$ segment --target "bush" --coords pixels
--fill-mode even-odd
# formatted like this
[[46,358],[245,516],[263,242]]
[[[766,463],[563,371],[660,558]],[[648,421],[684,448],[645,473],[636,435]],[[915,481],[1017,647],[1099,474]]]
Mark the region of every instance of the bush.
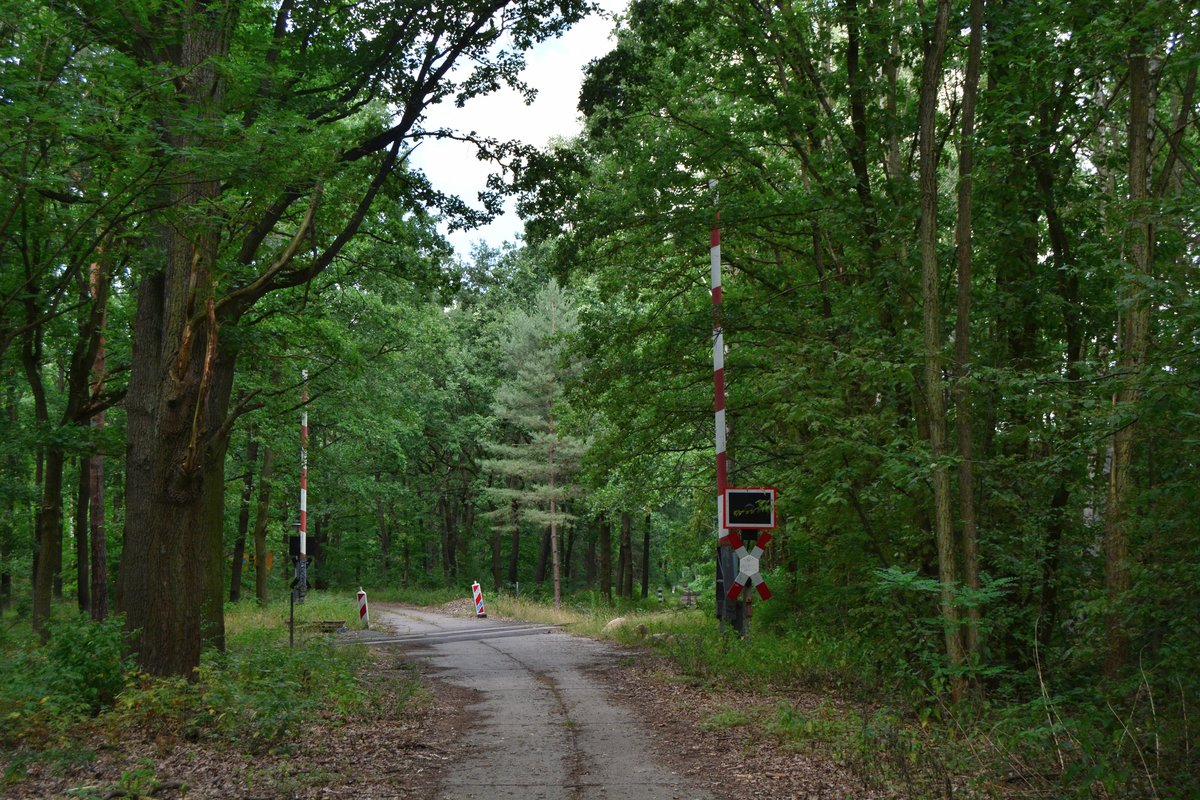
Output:
[[0,646],[6,656],[0,660],[0,716],[6,722],[0,736],[0,745],[9,746],[19,742],[39,747],[49,735],[82,720],[95,715],[111,704],[123,687],[129,665],[124,655],[126,640],[122,619],[116,617],[97,624],[81,614],[50,624],[50,640],[44,648],[32,637],[24,639],[6,634]]

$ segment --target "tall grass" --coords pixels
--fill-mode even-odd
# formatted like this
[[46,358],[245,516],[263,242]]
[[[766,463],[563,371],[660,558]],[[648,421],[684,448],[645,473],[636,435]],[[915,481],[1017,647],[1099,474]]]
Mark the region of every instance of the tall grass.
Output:
[[[119,617],[100,624],[57,607],[50,638],[44,646],[24,625],[0,626],[0,761],[3,771],[0,785],[21,780],[29,763],[47,759],[74,761],[92,758],[85,742],[101,733],[116,742],[139,736],[210,740],[246,752],[264,752],[284,747],[301,724],[318,719],[325,727],[381,711],[377,687],[362,683],[358,676],[371,657],[364,646],[335,645],[306,623],[336,621],[359,627],[354,593],[312,592],[295,609],[297,635],[294,648],[288,645],[289,608],[286,600],[261,607],[251,602],[229,605],[226,616],[226,650],[206,649],[193,676],[157,678],[139,672],[129,654],[129,641]],[[391,696],[404,703],[416,690],[415,677],[412,686],[401,692],[389,685]]]

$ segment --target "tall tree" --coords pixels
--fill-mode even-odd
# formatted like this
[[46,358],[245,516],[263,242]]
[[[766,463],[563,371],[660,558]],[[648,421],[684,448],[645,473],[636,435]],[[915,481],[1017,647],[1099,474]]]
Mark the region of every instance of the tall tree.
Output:
[[[963,585],[977,592],[980,587],[977,520],[975,497],[974,438],[972,426],[972,399],[968,382],[971,358],[970,329],[973,254],[972,235],[973,215],[972,211],[975,138],[975,113],[981,66],[983,29],[983,0],[971,0],[969,7],[969,31],[968,55],[963,87],[958,162],[957,212],[955,230],[957,282],[954,340],[954,398],[958,465],[957,469]],[[965,657],[969,662],[978,658],[980,609],[974,603],[968,607],[964,643]]]
[[[401,178],[403,141],[426,134],[419,125],[428,105],[448,97],[467,98],[516,81],[523,49],[579,19],[584,3],[523,0],[449,3],[399,20],[391,3],[359,3],[349,24],[340,12],[307,2],[250,8],[218,0],[124,10],[83,0],[65,7],[105,46],[129,59],[140,70],[128,97],[146,98],[145,127],[159,136],[139,150],[162,176],[152,196],[164,210],[136,226],[151,258],[138,270],[128,409],[126,537],[122,567],[128,626],[138,632],[138,661],[149,673],[188,674],[198,662],[202,641],[222,645],[223,558],[221,542],[225,453],[233,424],[250,403],[231,400],[238,336],[248,310],[269,293],[307,284],[338,258],[363,226],[377,223],[369,214],[378,197],[442,199],[418,176]],[[462,78],[451,70],[461,61],[474,65]],[[278,158],[260,157],[267,146]],[[388,104],[395,116],[376,112]]]
[[[566,361],[565,340],[576,328],[576,312],[568,295],[552,279],[537,295],[530,310],[513,312],[509,320],[509,333],[504,345],[509,378],[496,390],[496,413],[516,437],[516,442],[494,442],[491,446],[492,457],[484,465],[500,479],[486,493],[502,508],[516,502],[522,518],[546,532],[556,607],[562,602],[558,533],[562,525],[572,519],[563,502],[573,493],[572,477],[578,467],[584,443],[564,430],[561,421],[567,409],[563,394],[563,383],[576,369]],[[521,489],[510,488],[510,477],[521,480]]]

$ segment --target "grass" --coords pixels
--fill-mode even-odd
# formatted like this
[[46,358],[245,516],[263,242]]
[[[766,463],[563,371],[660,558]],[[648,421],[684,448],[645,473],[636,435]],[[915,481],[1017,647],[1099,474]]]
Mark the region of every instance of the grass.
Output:
[[[327,637],[299,627],[295,647],[288,647],[288,605],[286,601],[259,608],[253,601],[228,606],[226,616],[226,651],[207,650],[192,679],[152,677],[138,672],[128,653],[126,638],[120,618],[99,625],[64,608],[56,608],[50,641],[43,646],[25,623],[10,619],[0,626],[0,753],[0,789],[23,781],[34,763],[61,775],[96,757],[91,744],[100,739],[119,749],[128,740],[189,740],[250,754],[287,754],[289,739],[301,725],[313,719],[328,727],[382,715],[415,697],[416,677],[406,689],[391,684],[386,698],[359,679],[370,658],[365,646],[329,646]],[[351,628],[360,627],[354,593],[313,592],[295,609],[297,624],[341,619]],[[143,768],[133,764],[128,778],[141,780]]]

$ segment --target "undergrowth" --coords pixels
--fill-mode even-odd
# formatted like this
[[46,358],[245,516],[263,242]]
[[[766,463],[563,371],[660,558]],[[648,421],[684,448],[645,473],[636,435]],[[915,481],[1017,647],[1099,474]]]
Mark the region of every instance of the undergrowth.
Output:
[[358,627],[355,597],[312,593],[296,608],[297,634],[294,648],[288,646],[288,604],[284,602],[261,608],[251,602],[234,605],[227,610],[226,651],[206,650],[193,676],[162,678],[138,672],[129,653],[129,639],[118,616],[100,624],[60,608],[44,646],[25,624],[0,625],[0,762],[5,769],[0,784],[21,780],[29,766],[38,761],[57,771],[94,758],[90,743],[98,737],[114,743],[138,736],[148,739],[180,738],[249,753],[284,752],[301,725],[315,720],[324,726],[383,713],[380,702],[357,678],[370,657],[362,646],[336,645],[304,624],[343,619],[349,627]]
[[[1123,685],[1055,687],[1035,675],[1032,682],[994,680],[987,692],[956,706],[949,703],[944,676],[922,672],[898,656],[899,647],[855,632],[806,628],[788,619],[774,619],[770,604],[758,607],[747,639],[720,629],[711,606],[691,609],[642,601],[610,606],[589,593],[564,600],[563,609],[502,596],[496,600],[497,613],[525,620],[566,625],[573,632],[647,646],[674,662],[686,682],[713,688],[737,687],[761,695],[768,717],[755,723],[779,745],[800,751],[820,751],[851,770],[866,784],[889,796],[920,798],[990,797],[1117,798],[1200,798],[1200,773],[1194,761],[1187,687],[1179,686],[1174,697],[1155,689],[1152,677],[1138,676]],[[705,721],[713,730],[747,724],[743,712],[733,711]],[[605,625],[619,615],[625,621],[607,632]]]

